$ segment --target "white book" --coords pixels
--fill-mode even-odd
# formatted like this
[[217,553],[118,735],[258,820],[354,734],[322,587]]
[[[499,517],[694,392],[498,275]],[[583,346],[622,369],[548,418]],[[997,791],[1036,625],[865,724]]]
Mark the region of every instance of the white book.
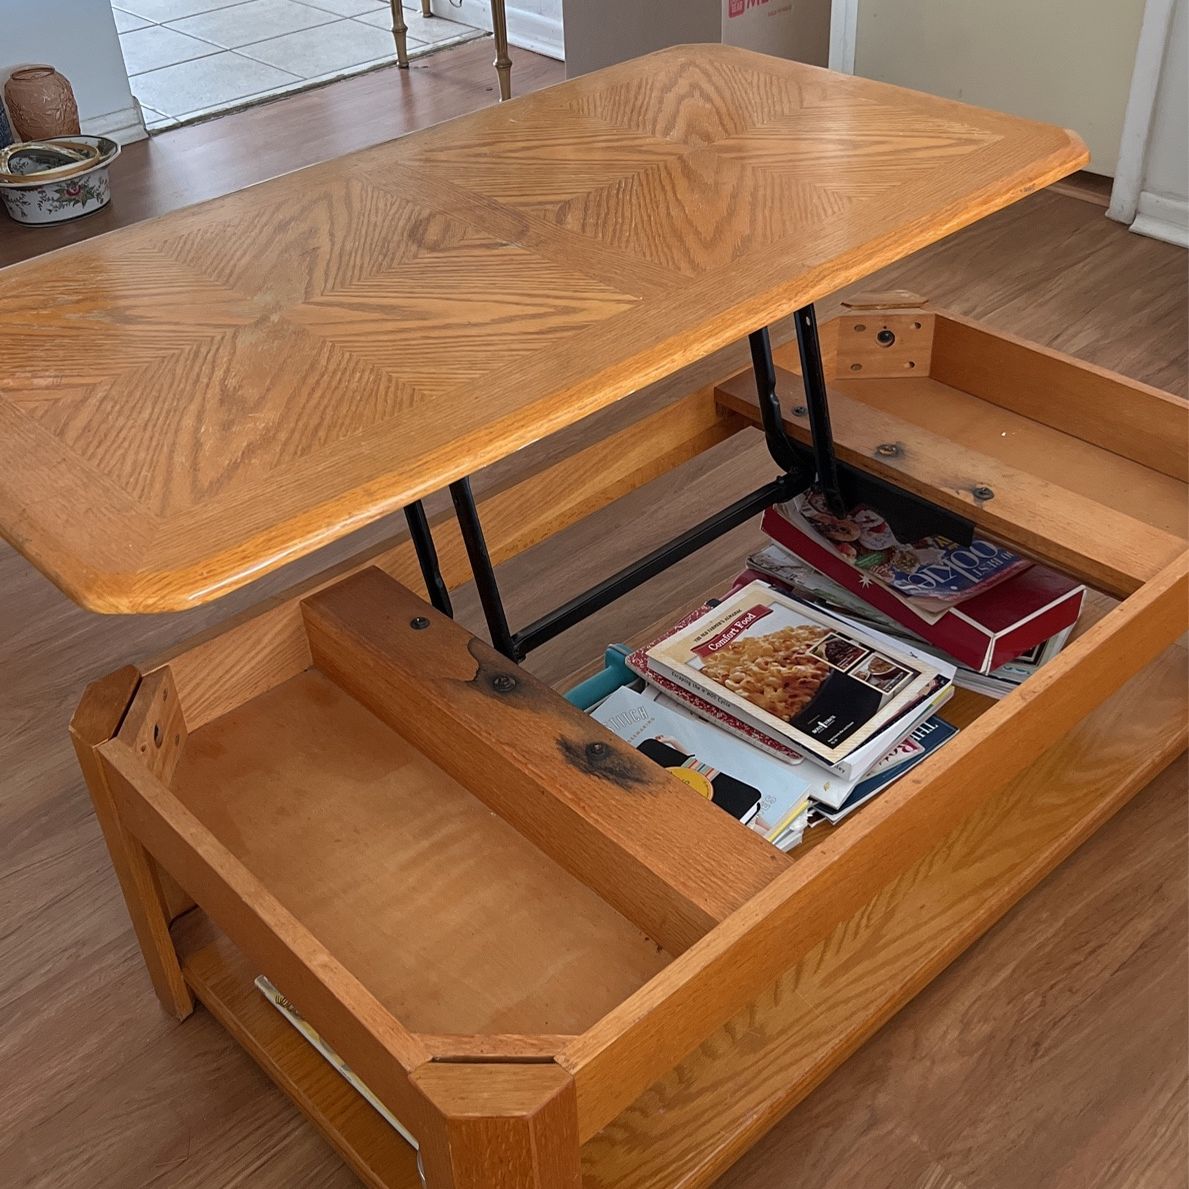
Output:
[[825,611],[784,596],[762,582],[753,582],[647,650],[647,663],[661,675],[756,730],[816,760],[847,780],[861,777],[922,719],[918,711],[953,680],[954,667],[878,632],[859,628]]
[[[752,783],[760,790],[760,809],[749,825],[779,846],[779,837],[797,817],[803,817],[814,804],[835,810],[848,801],[858,784],[900,756],[904,741],[947,702],[954,692],[952,685],[943,688],[896,728],[904,732],[863,776],[847,780],[804,756],[793,762],[736,733],[718,718],[705,719],[687,704],[676,700],[653,685],[639,691],[623,686],[590,711],[593,716],[632,745],[645,734],[642,718],[635,726],[630,712],[637,704],[650,702],[681,717],[682,722],[700,729],[701,755],[720,761],[714,765]],[[617,724],[613,721],[625,708],[630,713]]]

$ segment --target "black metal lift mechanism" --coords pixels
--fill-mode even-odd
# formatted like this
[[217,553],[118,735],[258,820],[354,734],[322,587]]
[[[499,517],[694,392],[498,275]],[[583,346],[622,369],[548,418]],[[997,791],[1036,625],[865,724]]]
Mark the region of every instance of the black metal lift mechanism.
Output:
[[[753,331],[749,339],[763,428],[769,453],[781,470],[777,477],[515,633],[510,629],[468,477],[449,485],[451,497],[493,645],[511,659],[519,661],[536,648],[774,504],[787,501],[817,482],[832,512],[842,517],[859,502],[877,507],[898,537],[912,541],[931,534],[969,545],[974,524],[837,459],[831,431],[827,392],[814,308],[810,304],[796,311],[794,319],[812,447],[794,441],[784,428],[768,328]],[[452,616],[450,596],[440,570],[431,531],[420,500],[404,509],[409,529],[431,604],[439,611]]]

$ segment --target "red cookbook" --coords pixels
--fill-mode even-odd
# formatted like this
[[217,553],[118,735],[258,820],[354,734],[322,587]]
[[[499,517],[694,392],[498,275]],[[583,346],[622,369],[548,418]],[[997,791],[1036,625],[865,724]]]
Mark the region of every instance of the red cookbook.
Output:
[[994,586],[945,610],[940,616],[925,617],[914,613],[909,604],[870,576],[855,568],[772,506],[764,514],[762,528],[769,537],[871,605],[969,667],[985,675],[1074,624],[1080,613],[1085,588],[1066,576],[1035,562]]

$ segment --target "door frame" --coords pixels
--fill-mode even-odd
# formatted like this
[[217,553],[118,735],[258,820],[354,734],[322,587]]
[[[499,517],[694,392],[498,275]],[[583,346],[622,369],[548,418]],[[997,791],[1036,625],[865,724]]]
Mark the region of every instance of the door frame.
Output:
[[854,74],[859,0],[831,0],[831,16],[828,67],[832,70],[849,74]]
[[1148,145],[1164,60],[1176,0],[1146,0],[1137,47],[1110,203],[1107,211],[1108,217],[1130,225],[1136,218],[1144,177]]

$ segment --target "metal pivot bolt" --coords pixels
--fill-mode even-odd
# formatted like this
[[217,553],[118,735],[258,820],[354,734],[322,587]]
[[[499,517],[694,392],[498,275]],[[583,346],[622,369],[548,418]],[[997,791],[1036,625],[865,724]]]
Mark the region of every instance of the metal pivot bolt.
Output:
[[987,501],[993,499],[995,494],[991,487],[984,485],[979,485],[972,488],[972,494],[975,499],[981,501]]
[[884,457],[898,457],[901,453],[900,447],[894,443],[884,443],[877,446],[876,451],[877,455]]
[[508,674],[497,674],[492,680],[492,687],[496,692],[503,693],[509,692],[516,688],[517,684],[516,678]]
[[427,629],[430,625],[430,621],[427,617],[421,616],[417,616],[410,620],[409,626],[414,630],[422,630]]

